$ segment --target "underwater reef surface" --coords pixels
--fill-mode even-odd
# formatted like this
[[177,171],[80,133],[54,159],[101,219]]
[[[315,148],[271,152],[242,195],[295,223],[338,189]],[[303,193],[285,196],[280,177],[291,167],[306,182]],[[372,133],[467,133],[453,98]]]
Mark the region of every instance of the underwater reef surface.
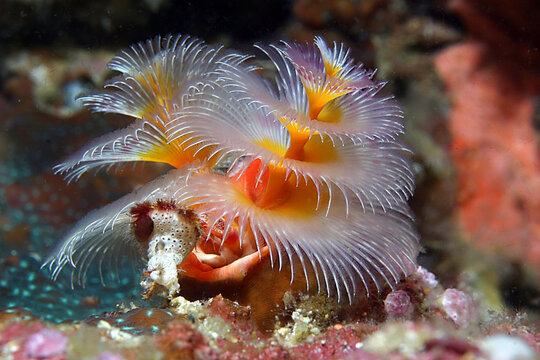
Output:
[[[169,305],[141,301],[137,274],[126,268],[119,286],[101,287],[98,274],[90,274],[87,289],[71,289],[69,277],[53,282],[39,270],[42,261],[68,228],[93,208],[99,207],[146,183],[165,169],[148,166],[82,178],[80,182],[67,185],[50,168],[92,138],[129,124],[125,118],[90,114],[73,100],[76,94],[98,88],[112,75],[104,66],[121,47],[157,34],[180,31],[214,39],[226,39],[244,49],[250,46],[224,30],[208,28],[208,36],[189,30],[149,30],[123,39],[117,22],[97,21],[107,15],[90,19],[107,34],[81,42],[104,45],[102,50],[73,47],[76,31],[64,31],[63,40],[55,43],[56,33],[50,32],[44,47],[35,39],[28,48],[4,31],[1,56],[0,211],[0,307],[5,309],[0,316],[1,358],[100,358],[104,359],[201,358],[427,358],[496,358],[496,354],[508,354],[508,358],[538,358],[539,286],[533,249],[540,243],[535,229],[534,193],[526,188],[537,182],[538,140],[537,66],[535,1],[516,1],[510,10],[506,2],[464,1],[295,1],[277,30],[272,27],[260,39],[312,40],[315,35],[346,43],[367,68],[376,68],[405,110],[406,140],[414,152],[417,187],[412,203],[425,250],[418,262],[437,275],[438,286],[429,275],[427,281],[435,290],[408,280],[390,294],[384,293],[363,309],[348,310],[353,316],[323,297],[282,299],[285,308],[274,328],[261,329],[253,310],[220,297],[172,301]],[[451,144],[469,134],[484,143],[497,145],[487,147],[465,142],[467,151],[460,153]],[[481,131],[493,125],[485,114],[490,109],[498,131]],[[475,133],[468,131],[478,117],[483,122]],[[24,21],[11,16],[11,23],[24,28]],[[35,23],[26,34],[26,39],[35,35]],[[468,85],[473,97],[461,96]],[[465,111],[469,105],[477,107],[473,115]],[[467,131],[457,133],[457,124],[465,125]],[[493,192],[491,179],[498,177],[497,188]],[[500,104],[522,112],[505,111]],[[12,1],[22,7],[28,6],[25,1]],[[505,225],[506,232],[500,232],[498,226]],[[492,91],[501,86],[509,91]],[[477,187],[483,178],[487,186]],[[477,104],[486,100],[491,106]]]
[[33,315],[19,311],[3,311],[0,315],[0,343],[4,358],[21,359],[45,358],[50,359],[250,359],[432,359],[534,359],[540,354],[540,334],[532,332],[520,318],[501,314],[484,317],[469,294],[456,289],[443,289],[433,274],[421,268],[397,290],[361,309],[345,309],[324,295],[296,298],[290,294],[286,301],[286,310],[272,331],[262,331],[253,321],[249,308],[218,296],[208,300],[191,302],[181,297],[173,298],[167,308],[128,308],[91,317],[83,322],[54,325],[41,322]]

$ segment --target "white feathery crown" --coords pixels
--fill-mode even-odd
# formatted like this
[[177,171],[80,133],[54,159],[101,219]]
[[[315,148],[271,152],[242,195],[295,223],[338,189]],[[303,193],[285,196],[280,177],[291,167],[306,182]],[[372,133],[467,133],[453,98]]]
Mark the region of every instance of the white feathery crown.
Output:
[[[379,95],[384,83],[376,81],[373,74],[355,63],[345,45],[335,43],[330,48],[320,36],[311,44],[284,43],[280,45],[256,46],[275,64],[277,89],[258,74],[258,67],[246,65],[250,57],[212,46],[192,37],[176,35],[151,39],[122,51],[108,66],[121,74],[105,84],[105,90],[84,96],[82,101],[93,111],[124,114],[135,118],[132,125],[95,140],[54,168],[69,180],[76,180],[90,169],[114,166],[135,161],[167,162],[175,169],[111,204],[89,214],[75,225],[44,265],[55,279],[64,268],[72,268],[72,283],[84,283],[88,268],[96,263],[101,275],[106,265],[130,254],[133,262],[142,257],[134,239],[132,207],[145,202],[170,201],[208,220],[207,235],[219,224],[224,226],[223,247],[229,231],[238,230],[241,246],[252,246],[262,259],[264,248],[279,270],[287,262],[292,269],[299,265],[309,285],[351,303],[360,292],[368,294],[386,284],[392,287],[416,268],[419,240],[407,202],[414,190],[414,179],[408,149],[397,139],[404,130],[401,108],[391,96]],[[225,166],[225,172],[215,170]]]

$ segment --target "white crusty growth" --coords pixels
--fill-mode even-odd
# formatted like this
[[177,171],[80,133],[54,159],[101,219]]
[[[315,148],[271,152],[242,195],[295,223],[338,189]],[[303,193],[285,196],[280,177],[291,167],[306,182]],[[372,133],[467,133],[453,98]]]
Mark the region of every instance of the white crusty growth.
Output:
[[190,217],[183,214],[181,210],[174,208],[170,209],[154,209],[148,214],[153,223],[153,230],[150,236],[148,248],[147,252],[148,256],[148,261],[146,269],[148,276],[140,283],[145,289],[151,289],[153,282],[163,286],[168,290],[169,296],[173,296],[180,288],[178,281],[178,272],[177,268],[186,258],[195,246],[199,236],[199,230],[197,224]]

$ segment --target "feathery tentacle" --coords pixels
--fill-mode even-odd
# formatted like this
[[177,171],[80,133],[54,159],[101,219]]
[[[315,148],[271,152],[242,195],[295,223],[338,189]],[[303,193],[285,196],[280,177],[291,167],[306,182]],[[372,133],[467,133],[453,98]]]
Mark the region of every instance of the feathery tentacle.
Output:
[[52,279],[56,279],[65,267],[71,268],[72,278],[72,285],[77,284],[85,285],[86,280],[86,274],[92,264],[96,264],[101,275],[107,259],[111,259],[113,264],[125,260],[136,262],[142,258],[131,227],[132,219],[130,211],[136,204],[151,201],[174,199],[173,194],[185,185],[185,169],[174,169],[163,176],[147,184],[136,191],[123,197],[108,205],[92,212],[78,222],[64,237],[55,250],[42,267],[46,267],[50,270]]
[[288,261],[293,258],[299,259],[305,273],[315,271],[319,280],[319,290],[323,290],[330,294],[340,294],[352,302],[357,292],[350,279],[365,285],[368,292],[371,285],[378,287],[385,281],[394,286],[401,277],[414,271],[414,261],[419,250],[418,237],[410,221],[411,214],[404,202],[385,212],[378,206],[374,212],[364,212],[358,201],[352,201],[347,218],[345,206],[334,206],[327,216],[324,210],[315,210],[315,204],[309,187],[295,193],[288,201],[277,207],[270,209],[261,209],[251,202],[235,185],[223,182],[221,176],[204,173],[194,173],[189,176],[187,183],[178,194],[178,200],[187,205],[194,206],[200,214],[210,214],[217,218],[224,217],[226,222],[235,221],[264,240],[265,245],[278,250],[278,263]]
[[[202,280],[219,280],[231,275],[209,265],[235,268],[244,266],[241,257],[252,265],[267,254],[278,270],[290,265],[292,283],[295,274],[303,273],[308,285],[351,302],[361,292],[381,291],[383,284],[394,285],[414,270],[419,249],[418,238],[407,203],[414,187],[412,170],[407,151],[396,138],[403,132],[402,112],[392,97],[379,94],[384,84],[373,80],[373,74],[354,63],[345,47],[334,43],[331,48],[318,36],[314,45],[284,44],[280,46],[258,47],[270,58],[277,70],[277,91],[256,73],[256,67],[245,65],[246,56],[226,52],[187,36],[167,36],[135,45],[114,58],[109,67],[122,73],[108,84],[105,92],[83,97],[85,104],[97,111],[121,113],[137,118],[134,125],[98,139],[57,167],[57,172],[66,173],[69,180],[77,178],[90,169],[134,161],[159,161],[178,167],[191,163],[189,171],[178,169],[88,216],[79,222],[44,265],[50,269],[55,279],[64,267],[72,267],[72,282],[84,282],[89,265],[97,262],[99,270],[128,250],[136,255],[137,230],[130,209],[143,202],[162,199],[181,206],[203,220],[206,227],[197,246],[186,248],[197,269],[185,266],[181,269]],[[167,269],[172,280],[183,258]],[[160,284],[170,283],[162,278]]]

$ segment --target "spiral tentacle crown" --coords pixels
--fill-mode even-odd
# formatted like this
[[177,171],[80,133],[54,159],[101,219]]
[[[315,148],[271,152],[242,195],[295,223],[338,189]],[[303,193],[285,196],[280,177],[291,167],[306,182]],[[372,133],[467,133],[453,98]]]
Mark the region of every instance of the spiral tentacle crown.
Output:
[[[308,286],[317,286],[319,290],[352,302],[360,292],[367,293],[386,284],[393,286],[414,269],[420,245],[407,202],[413,191],[414,183],[408,151],[397,138],[403,132],[402,113],[394,98],[379,94],[384,84],[374,79],[374,74],[355,64],[344,45],[329,46],[318,36],[312,44],[283,43],[269,46],[256,46],[274,63],[277,73],[274,84],[259,75],[259,68],[252,65],[249,57],[206,44],[190,36],[169,36],[155,38],[122,51],[108,66],[121,74],[107,83],[104,91],[82,97],[82,101],[93,111],[124,114],[136,119],[131,126],[99,138],[55,168],[71,182],[90,170],[136,161],[148,161],[169,163],[174,169],[132,193],[82,219],[66,236],[45,264],[55,279],[64,267],[72,267],[72,281],[84,283],[89,266],[96,263],[101,274],[107,264],[113,266],[132,253],[134,259],[140,258],[141,236],[156,239],[151,221],[141,217],[140,207],[156,212],[164,202],[175,205],[164,210],[173,218],[179,218],[174,211],[189,211],[195,215],[200,238],[191,253],[174,262],[186,275],[208,281],[216,281],[230,275],[218,269],[250,255],[256,262],[267,256],[280,271],[287,264],[291,270],[291,283],[295,274],[304,273]],[[209,253],[208,242],[218,245]],[[180,268],[184,260],[191,264]]]

